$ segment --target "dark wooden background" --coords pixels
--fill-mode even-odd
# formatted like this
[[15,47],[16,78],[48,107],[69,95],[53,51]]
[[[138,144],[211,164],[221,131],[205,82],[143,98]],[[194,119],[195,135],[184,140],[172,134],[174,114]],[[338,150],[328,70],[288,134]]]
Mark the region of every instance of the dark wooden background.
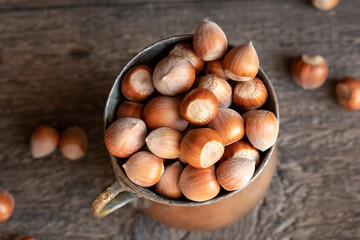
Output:
[[[340,0],[340,4],[332,11],[322,13],[311,6],[309,0],[248,0],[244,1],[186,0],[169,1],[159,0],[110,0],[106,1],[90,0],[0,0],[0,188],[9,189],[16,199],[16,208],[10,220],[0,224],[0,240],[9,240],[20,234],[30,234],[39,239],[81,240],[86,239],[282,239],[360,239],[360,112],[347,112],[337,105],[334,96],[334,85],[341,77],[350,76],[360,78],[360,0]],[[257,50],[262,66],[274,84],[280,104],[281,124],[278,167],[268,192],[260,204],[243,219],[225,228],[210,232],[191,232],[167,228],[128,206],[101,220],[94,218],[88,208],[92,199],[101,189],[115,181],[108,155],[103,143],[102,122],[103,107],[112,84],[123,65],[141,49],[157,40],[173,35],[193,32],[198,23],[205,18],[210,18],[222,27],[231,43],[238,44],[252,40]],[[29,150],[29,139],[32,131],[41,123],[55,126],[60,132],[69,126],[76,124],[84,128],[88,134],[89,146],[86,158],[75,162],[64,159],[59,152],[41,159],[32,159]],[[311,91],[304,91],[293,83],[289,74],[290,62],[301,53],[320,54],[326,57],[330,65],[329,79],[321,88]]]

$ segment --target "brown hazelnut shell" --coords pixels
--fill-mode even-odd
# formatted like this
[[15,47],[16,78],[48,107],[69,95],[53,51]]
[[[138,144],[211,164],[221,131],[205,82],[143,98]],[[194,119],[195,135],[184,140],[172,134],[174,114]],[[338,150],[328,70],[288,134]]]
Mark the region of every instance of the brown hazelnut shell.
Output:
[[144,104],[142,103],[127,101],[125,101],[121,103],[118,108],[117,111],[116,115],[117,119],[125,117],[131,117],[136,118],[143,119],[143,114]]
[[267,100],[268,96],[267,88],[266,87],[262,81],[258,78],[254,78],[254,79],[247,81],[243,82],[239,82],[235,85],[233,93],[233,99],[234,103],[242,109],[247,110],[255,109],[260,107],[264,105]]
[[344,78],[337,83],[336,88],[336,95],[338,103],[344,108],[351,111],[360,109],[360,80],[353,78]]
[[225,159],[234,158],[245,158],[254,161],[256,165],[258,165],[260,161],[260,155],[258,150],[254,147],[246,140],[242,139],[229,145],[225,147],[224,155]]
[[46,156],[54,152],[58,144],[59,139],[59,135],[57,131],[53,128],[48,126],[39,126],[33,133],[31,137],[30,143],[31,153],[33,158],[38,158]]
[[296,60],[293,66],[292,75],[294,82],[303,88],[308,90],[315,89],[321,86],[326,80],[328,73],[328,65],[324,57],[318,55],[314,56],[303,54]]
[[8,191],[0,189],[0,223],[5,221],[10,218],[13,212],[15,203],[14,204],[14,199],[13,197]]
[[137,101],[142,101],[149,97],[153,93],[155,89],[152,82],[152,76],[153,72],[151,68],[147,66],[143,65],[139,65],[131,68],[125,75],[121,82],[121,91],[124,97],[129,100],[139,102]]
[[180,56],[184,58],[192,64],[196,71],[198,73],[202,71],[204,67],[205,63],[205,62],[202,58],[197,55],[191,43],[179,43],[170,51],[169,55],[173,55]]
[[158,157],[150,152],[144,151],[140,151],[131,156],[123,165],[123,167],[128,178],[134,183],[140,186],[145,187],[149,187],[155,185],[160,179],[163,173],[164,169],[163,159]]
[[180,144],[182,137],[181,133],[173,129],[166,127],[162,127],[154,130],[150,132],[148,136],[146,137],[145,141],[150,151],[154,154],[162,158],[171,159],[175,159],[180,157]]
[[219,60],[210,61],[206,63],[205,72],[205,74],[211,74],[211,73],[215,74],[220,77],[226,80],[230,79],[229,78],[225,73],[224,71],[223,64],[223,59],[217,59]]
[[214,74],[207,74],[199,81],[198,86],[200,88],[204,88],[209,90],[213,92],[218,100],[220,109],[221,108],[227,108],[231,105],[232,101],[232,89],[229,83],[224,79]]
[[217,196],[220,191],[220,186],[217,180],[215,175],[214,166],[209,167],[200,169],[192,167],[191,165],[187,165],[182,172],[180,176],[179,182],[179,186],[182,193],[189,199],[193,201],[199,202],[208,200],[213,198]]
[[276,117],[272,112],[265,110],[250,110],[242,115],[245,122],[245,129],[247,137],[250,142],[253,146],[261,151],[264,151],[274,145],[277,139],[279,127],[278,121]]
[[216,116],[208,125],[209,128],[213,129],[218,132],[221,136],[225,145],[227,145],[234,142],[239,140],[244,136],[245,132],[244,126],[244,122],[240,114],[234,110],[232,109],[227,108],[223,109],[218,109],[218,112]]
[[159,181],[155,186],[155,188],[156,192],[165,197],[171,198],[174,199],[179,198],[183,195],[179,187],[178,183],[180,178],[181,172],[182,172],[184,167],[183,166],[179,161],[177,161],[165,167],[164,173],[162,175]]
[[205,168],[214,164],[220,159],[224,152],[224,145],[223,140],[220,134],[216,131],[212,129],[208,128],[197,128],[199,129],[189,130],[183,138],[180,145],[180,149],[182,158],[190,165],[196,168]]
[[229,191],[233,191],[241,188],[245,186],[251,179],[255,171],[255,162],[251,160],[243,158],[232,158],[226,160],[217,167],[216,172],[217,179],[219,183],[225,190]]
[[217,113],[219,104],[217,99],[214,93],[207,89],[203,88],[196,88],[187,94],[182,101],[180,107],[180,113],[181,117],[190,123],[200,125],[204,125],[214,119]]
[[251,41],[249,42],[235,47],[228,52],[225,56],[223,61],[223,65],[225,73],[229,78],[235,81],[247,81],[255,78],[258,72],[259,68],[259,60],[255,49]]
[[62,135],[60,139],[59,146],[59,148],[63,156],[71,160],[77,160],[85,156],[87,150],[88,142],[86,134],[82,128],[75,126],[68,128]]
[[180,114],[180,103],[177,99],[170,97],[163,96],[159,96],[152,99],[146,104],[144,110],[143,114],[144,116],[144,120],[147,126],[151,129],[155,129],[161,127],[168,127],[176,130],[182,132],[187,128],[188,122],[183,119]]
[[203,20],[197,27],[194,34],[193,42],[193,46],[198,56],[202,57],[206,61],[211,61],[216,60],[224,56],[227,51],[228,45],[226,36],[222,29],[215,23],[211,21],[207,20]]
[[109,152],[113,155],[121,158],[125,158],[130,156],[141,148],[145,143],[145,139],[147,131],[146,126],[143,120],[136,118],[132,118],[129,117],[125,118],[121,118],[117,120],[110,125],[106,131],[105,136],[105,144]]
[[153,77],[153,81],[154,85],[158,92],[164,95],[169,96],[174,96],[185,92],[190,89],[194,82],[196,77],[195,69],[189,61],[182,57],[174,55],[169,55],[160,61],[156,66],[154,70]]

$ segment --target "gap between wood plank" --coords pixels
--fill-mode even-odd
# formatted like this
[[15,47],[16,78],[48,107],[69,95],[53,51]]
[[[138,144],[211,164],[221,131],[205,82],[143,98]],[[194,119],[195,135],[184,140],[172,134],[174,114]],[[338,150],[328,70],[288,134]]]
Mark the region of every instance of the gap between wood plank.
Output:
[[[3,12],[7,12],[28,11],[48,10],[61,9],[66,9],[94,7],[105,7],[124,6],[128,6],[145,5],[149,4],[164,5],[178,4],[187,3],[204,3],[208,2],[210,3],[214,2],[218,2],[218,0],[208,0],[192,1],[188,0],[180,1],[171,1],[161,0],[163,1],[158,1],[150,2],[152,1],[132,2],[110,3],[98,3],[80,4],[58,5],[53,5],[45,6],[39,5],[31,7],[32,6],[21,6],[19,3],[19,6],[7,7],[1,8],[1,5],[0,8],[0,13]],[[236,0],[222,0],[221,2],[223,3],[234,2],[239,2]],[[257,0],[252,0],[254,1],[243,1],[251,3]],[[262,2],[262,0],[259,1]],[[10,5],[12,4],[7,4]]]

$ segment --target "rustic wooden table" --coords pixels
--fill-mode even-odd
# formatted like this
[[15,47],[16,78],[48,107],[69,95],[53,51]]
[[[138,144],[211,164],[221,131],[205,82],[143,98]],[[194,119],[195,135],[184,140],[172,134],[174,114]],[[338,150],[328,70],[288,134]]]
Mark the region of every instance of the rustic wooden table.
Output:
[[[334,96],[334,85],[341,77],[348,76],[360,77],[360,1],[342,0],[336,8],[328,12],[321,12],[313,8],[309,2],[304,0],[251,0],[241,1],[185,0],[177,1],[143,0],[98,1],[94,0],[61,1],[51,0],[0,0],[0,188],[5,188],[12,192],[16,200],[16,208],[10,220],[0,224],[0,240],[10,240],[20,234],[29,234],[41,239],[212,239],[360,239],[360,112],[347,112],[337,105]],[[209,232],[189,232],[166,227],[129,207],[125,207],[103,219],[95,219],[89,211],[90,202],[102,188],[112,183],[114,179],[108,155],[103,143],[102,120],[103,108],[110,88],[123,65],[142,48],[162,38],[178,34],[191,33],[203,18],[210,18],[222,27],[231,43],[238,44],[252,40],[258,52],[262,66],[274,84],[280,104],[281,123],[278,166],[269,190],[260,204],[243,219],[225,228]],[[61,131],[74,124],[84,127],[88,135],[89,146],[86,158],[75,162],[64,159],[59,152],[41,159],[32,159],[29,150],[29,136],[40,123],[51,124]],[[289,74],[290,62],[301,53],[321,54],[327,58],[330,68],[328,81],[321,88],[311,91],[304,91],[293,83]]]

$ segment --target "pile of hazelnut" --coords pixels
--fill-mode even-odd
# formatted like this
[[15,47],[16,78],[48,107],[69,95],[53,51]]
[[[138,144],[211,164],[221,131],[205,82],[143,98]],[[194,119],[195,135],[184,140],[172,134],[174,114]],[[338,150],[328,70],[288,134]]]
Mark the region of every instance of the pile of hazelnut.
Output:
[[[110,125],[105,134],[105,144],[109,152],[116,157],[128,159],[122,166],[128,178],[134,183],[143,187],[154,187],[156,192],[165,197],[175,199],[183,196],[193,201],[205,201],[216,197],[222,188],[230,192],[244,187],[251,179],[260,160],[259,150],[264,151],[268,149],[275,143],[278,133],[278,120],[272,111],[256,109],[264,105],[268,97],[267,89],[262,80],[256,77],[259,69],[259,62],[257,54],[251,42],[240,45],[228,51],[227,39],[221,28],[213,22],[204,19],[195,30],[193,43],[179,43],[170,52],[168,56],[158,62],[154,70],[147,66],[141,65],[132,67],[123,78],[121,84],[122,95],[129,101],[123,101],[117,109],[117,120]],[[246,134],[247,140],[243,139]]]

